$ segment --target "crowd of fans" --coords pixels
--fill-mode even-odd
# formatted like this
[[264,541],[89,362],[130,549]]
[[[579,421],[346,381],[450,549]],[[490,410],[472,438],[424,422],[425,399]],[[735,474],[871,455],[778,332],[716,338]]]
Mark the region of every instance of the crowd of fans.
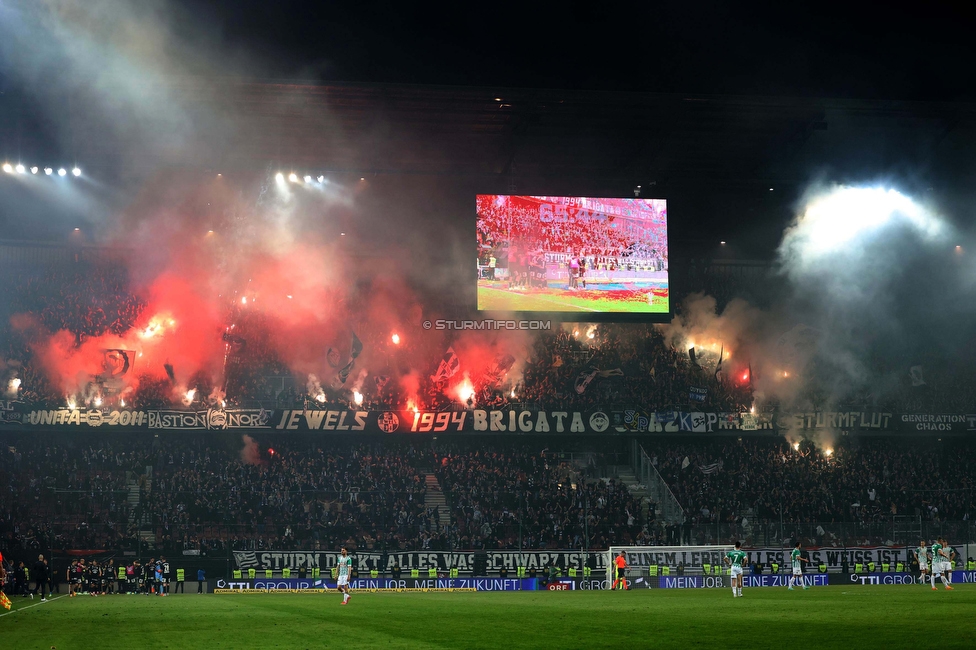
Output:
[[[430,357],[426,367],[412,360],[410,368],[384,362],[382,368],[356,367],[347,384],[334,389],[336,369],[323,366],[321,383],[311,375],[298,375],[281,359],[272,321],[260,311],[237,306],[229,310],[227,332],[214,332],[215,342],[226,345],[226,358],[219,377],[200,371],[189,382],[196,390],[189,401],[163,373],[151,374],[136,364],[137,388],[123,396],[129,408],[256,406],[267,408],[330,408],[345,407],[446,410],[470,406],[581,409],[616,406],[637,407],[652,411],[673,409],[745,413],[749,408],[797,410],[843,410],[846,405],[893,412],[963,413],[976,403],[976,384],[962,363],[951,365],[938,360],[922,361],[924,384],[914,386],[906,368],[887,368],[880,362],[857,373],[883,379],[864,386],[845,386],[838,395],[836,367],[810,362],[793,381],[803,385],[782,405],[769,391],[757,401],[752,379],[743,380],[728,367],[718,374],[714,358],[702,366],[690,359],[684,346],[663,337],[660,327],[636,324],[581,325],[537,332],[510,351],[514,357],[501,373],[491,371],[491,361],[479,367],[463,356],[453,377],[435,376],[441,355],[451,340],[426,341],[421,356]],[[147,304],[131,290],[124,266],[116,263],[83,261],[56,271],[25,272],[2,288],[0,339],[0,397],[51,407],[66,406],[65,388],[51,382],[38,355],[39,340],[60,331],[67,347],[94,336],[124,333],[139,323]],[[685,284],[719,296],[718,309],[732,296],[764,285],[762,266],[748,266],[724,274],[702,261],[688,265]],[[466,375],[475,386],[470,401],[459,399],[457,385]],[[93,382],[75,401],[90,408],[98,391]],[[579,379],[594,371],[600,373],[582,387]],[[367,370],[365,381],[355,381],[356,374]],[[368,346],[378,347],[363,334]]]
[[[456,548],[496,548],[517,542],[518,521],[524,525],[523,548],[551,548],[580,543],[587,529],[591,544],[636,539],[641,533],[642,510],[622,485],[597,481],[592,463],[588,478],[581,473],[588,468],[558,461],[537,446],[526,451],[441,450],[388,440],[372,443],[326,442],[310,437],[283,438],[260,444],[249,438],[177,435],[171,438],[137,436],[125,438],[51,441],[32,437],[4,437],[0,460],[0,548],[137,548],[140,544],[171,551],[198,550],[204,553],[302,548],[333,549],[343,545],[364,550],[446,550]],[[450,513],[426,501],[428,474],[440,478]],[[496,468],[496,475],[480,474],[466,488],[457,481],[488,466]],[[583,504],[590,505],[584,523]]]
[[888,523],[899,517],[918,522],[971,521],[976,515],[976,446],[969,443],[948,443],[917,440],[864,439],[855,443],[793,442],[780,438],[748,438],[696,443],[646,443],[645,450],[683,509],[687,523],[705,525],[718,523],[739,526],[747,535],[749,527],[772,522],[778,524],[822,524],[826,526],[839,522]]
[[[440,450],[435,453],[436,475],[450,498],[453,526],[450,532],[452,545],[459,548],[485,549],[500,548],[603,548],[611,544],[634,544],[649,539],[642,505],[624,486],[613,479],[606,481],[587,481],[581,467],[544,452],[485,447],[475,450]],[[649,516],[653,522],[653,506]]]
[[498,267],[528,266],[528,262],[514,258],[540,253],[574,255],[585,261],[586,267],[592,269],[614,270],[626,268],[646,270],[663,270],[668,258],[666,215],[658,215],[651,223],[623,217],[579,218],[571,211],[564,216],[540,220],[540,205],[510,197],[504,205],[496,205],[494,196],[483,196],[478,198],[478,240],[482,266],[491,266],[489,257],[496,257]]
[[[3,436],[0,452],[0,549],[152,549],[175,554],[187,550],[226,556],[230,550],[334,549],[344,545],[359,550],[546,549],[717,542],[712,531],[761,543],[765,531],[806,530],[808,544],[827,545],[889,542],[896,519],[917,526],[973,521],[976,511],[976,444],[907,442],[879,438],[843,440],[829,446],[808,441],[792,444],[780,437],[726,438],[689,441],[673,438],[644,441],[644,449],[684,512],[683,522],[659,520],[656,505],[636,495],[614,475],[629,464],[626,441],[558,440],[564,449],[549,449],[556,439],[510,442],[489,439],[422,443],[387,439],[323,441],[312,436],[273,437],[263,442],[229,436],[175,434],[171,437],[138,436],[78,439]],[[840,524],[880,529],[882,537],[837,532]],[[443,490],[447,506],[432,504],[427,491],[433,483]]]

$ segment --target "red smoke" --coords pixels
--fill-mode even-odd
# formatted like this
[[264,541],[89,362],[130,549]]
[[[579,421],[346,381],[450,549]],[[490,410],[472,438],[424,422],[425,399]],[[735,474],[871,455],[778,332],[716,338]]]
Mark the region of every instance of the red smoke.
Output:
[[[296,190],[288,200],[276,198],[274,185],[263,186],[261,199],[247,203],[244,191],[222,180],[195,185],[167,176],[145,190],[138,204],[129,207],[112,230],[109,247],[121,247],[133,290],[147,305],[131,329],[119,336],[108,334],[86,339],[79,345],[73,332],[42,333],[26,315],[14,319],[21,329],[31,331],[35,350],[50,381],[67,395],[82,395],[93,376],[104,372],[106,349],[128,350],[131,367],[123,379],[126,388],[137,388],[140,375],[168,383],[167,364],[175,376],[174,402],[204,376],[218,389],[224,383],[225,357],[233,352],[223,337],[228,334],[246,341],[241,358],[278,358],[295,376],[300,387],[313,372],[327,388],[338,372],[326,359],[329,347],[339,351],[339,368],[348,362],[353,331],[363,341],[363,350],[344,388],[350,388],[362,372],[389,376],[403,398],[422,403],[421,383],[450,344],[475,384],[500,353],[524,358],[526,336],[509,333],[469,333],[459,336],[421,329],[427,314],[405,278],[412,262],[406,249],[363,263],[354,238],[338,237],[322,224],[354,214],[353,195],[325,200]],[[402,336],[399,345],[390,339],[393,331]],[[365,381],[363,391],[368,393],[372,380]],[[449,382],[453,385],[461,380],[460,373]]]

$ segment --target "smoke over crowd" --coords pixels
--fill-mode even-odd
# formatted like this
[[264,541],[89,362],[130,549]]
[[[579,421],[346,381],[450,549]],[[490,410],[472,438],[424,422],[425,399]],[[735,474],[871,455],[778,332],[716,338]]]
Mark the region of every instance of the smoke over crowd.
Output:
[[[270,161],[263,170],[232,173],[234,157],[263,136],[256,116],[227,120],[202,88],[221,73],[262,70],[246,53],[228,52],[204,26],[188,33],[176,29],[169,6],[161,1],[123,10],[108,2],[69,4],[50,1],[7,7],[2,51],[28,82],[47,81],[34,97],[40,105],[67,92],[78,101],[67,117],[56,104],[43,109],[62,128],[61,142],[92,137],[72,127],[76,113],[114,150],[104,174],[119,179],[110,189],[95,181],[78,195],[90,220],[82,236],[111,252],[112,263],[124,270],[124,306],[113,304],[113,291],[90,298],[124,316],[81,333],[23,311],[10,315],[10,329],[22,337],[52,388],[68,403],[95,405],[121,403],[151,389],[167,402],[224,404],[228,392],[245,392],[263,377],[288,375],[311,400],[361,403],[364,395],[396,390],[405,403],[418,405],[433,376],[450,399],[477,404],[484,380],[514,398],[537,335],[502,332],[459,333],[425,332],[420,324],[449,312],[444,295],[467,296],[474,258],[473,195],[439,179],[398,179],[379,191],[377,179],[348,173],[323,174]],[[911,367],[921,368],[919,376],[967,366],[970,328],[960,325],[960,306],[972,295],[972,269],[960,236],[935,207],[887,189],[815,185],[799,200],[776,256],[776,271],[764,281],[765,300],[719,300],[704,291],[685,297],[672,324],[657,328],[665,343],[684,355],[694,347],[693,365],[721,380],[750,385],[757,407],[822,408],[844,400],[880,401],[906,387]],[[378,123],[372,140],[357,144],[366,158],[386,127]],[[189,101],[173,79],[189,79],[197,90]],[[319,120],[322,132],[342,131],[324,110]],[[217,152],[198,145],[201,135],[227,143]],[[582,326],[583,338],[603,339],[601,327]],[[23,379],[11,364],[10,381]],[[407,138],[397,146],[417,146]]]

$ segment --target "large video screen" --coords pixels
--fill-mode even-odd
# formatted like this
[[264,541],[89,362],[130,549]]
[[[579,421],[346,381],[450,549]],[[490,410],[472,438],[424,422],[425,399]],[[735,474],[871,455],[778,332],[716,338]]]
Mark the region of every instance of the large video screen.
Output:
[[670,313],[668,267],[667,206],[664,199],[642,199],[492,195],[477,195],[478,277],[478,309],[489,311],[612,313]]

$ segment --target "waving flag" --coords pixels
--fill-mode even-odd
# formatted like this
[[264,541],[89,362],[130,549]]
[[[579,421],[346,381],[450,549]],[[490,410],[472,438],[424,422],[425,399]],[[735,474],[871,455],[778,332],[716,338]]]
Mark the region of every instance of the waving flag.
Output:
[[338,368],[339,364],[340,358],[339,352],[334,348],[330,347],[327,352],[327,360],[329,364],[332,368]]
[[589,385],[599,372],[600,371],[595,369],[589,372],[583,370],[574,382],[574,387],[577,394],[582,395]]
[[706,475],[714,474],[720,471],[723,467],[723,462],[720,460],[710,464],[700,465],[699,468],[702,473]]
[[354,331],[352,337],[351,354],[351,358],[355,359],[359,356],[363,349],[363,344]]
[[460,366],[460,362],[458,357],[452,347],[449,347],[439,364],[437,370],[433,376],[435,382],[442,380],[451,378],[458,370]]

